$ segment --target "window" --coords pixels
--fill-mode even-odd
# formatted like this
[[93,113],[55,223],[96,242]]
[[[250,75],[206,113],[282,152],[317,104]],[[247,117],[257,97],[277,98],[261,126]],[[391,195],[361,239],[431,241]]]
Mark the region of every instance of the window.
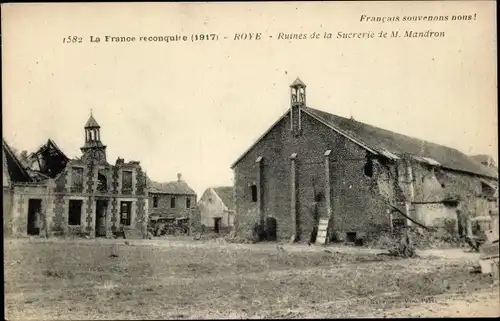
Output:
[[374,176],[373,175],[373,162],[370,157],[364,166],[364,172],[365,176],[370,177]]
[[122,201],[120,207],[120,223],[121,225],[130,226],[131,224],[131,208],[132,202],[128,201]]
[[493,188],[490,186],[482,182],[481,183],[481,192],[482,196],[493,196],[495,192]]
[[190,197],[187,197],[186,200],[186,208],[188,208],[188,210],[191,206],[191,201]]
[[81,225],[81,213],[83,200],[69,200],[68,213],[68,225],[71,225],[76,226]]
[[98,181],[97,190],[100,192],[106,192],[107,190],[107,178],[105,174],[103,173],[98,173]]
[[71,181],[71,192],[83,192],[83,168],[78,167],[77,167],[72,168],[71,176],[72,174]]
[[252,202],[257,202],[258,200],[257,186],[256,185],[252,185],[251,188],[251,192]]
[[175,208],[175,196],[172,196],[171,199],[171,203],[170,201],[171,208]]
[[397,232],[398,231],[406,226],[406,223],[405,219],[399,218],[396,218],[392,219],[392,224],[393,230]]
[[122,171],[122,194],[131,194],[132,190],[132,172],[130,171]]
[[158,207],[158,198],[157,196],[153,196],[153,207],[156,208]]
[[325,197],[323,192],[320,192],[316,194],[314,198],[316,202],[320,202],[325,200]]

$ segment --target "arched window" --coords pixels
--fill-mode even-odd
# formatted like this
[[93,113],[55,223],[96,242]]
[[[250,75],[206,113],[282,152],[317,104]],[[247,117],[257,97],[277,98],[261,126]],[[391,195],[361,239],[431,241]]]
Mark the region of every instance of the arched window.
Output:
[[106,192],[107,190],[107,179],[105,175],[101,173],[98,173],[98,185],[97,187],[98,191],[102,192]]
[[374,176],[373,175],[373,163],[370,157],[364,166],[364,172],[365,176],[370,177]]
[[256,185],[254,184],[255,185],[251,185],[251,196],[252,202],[257,202],[258,200],[258,190]]

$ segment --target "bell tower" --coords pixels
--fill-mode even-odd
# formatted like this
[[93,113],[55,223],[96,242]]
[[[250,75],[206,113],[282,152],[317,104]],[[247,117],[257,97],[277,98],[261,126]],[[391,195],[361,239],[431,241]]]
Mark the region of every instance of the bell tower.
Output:
[[89,161],[99,163],[106,163],[106,146],[103,145],[101,141],[100,130],[100,126],[94,118],[91,110],[91,114],[89,118],[84,127],[85,135],[85,143],[81,150],[83,154],[82,159],[87,162]]
[[290,90],[291,102],[291,110],[290,114],[291,120],[291,130],[294,136],[298,136],[302,133],[301,120],[301,108],[306,106],[306,86],[298,77],[290,86],[291,92]]

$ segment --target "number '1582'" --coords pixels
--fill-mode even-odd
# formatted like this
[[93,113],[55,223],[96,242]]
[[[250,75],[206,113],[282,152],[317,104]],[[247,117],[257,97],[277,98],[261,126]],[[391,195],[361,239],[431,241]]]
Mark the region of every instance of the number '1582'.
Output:
[[82,43],[82,37],[73,36],[70,36],[63,38],[63,43]]

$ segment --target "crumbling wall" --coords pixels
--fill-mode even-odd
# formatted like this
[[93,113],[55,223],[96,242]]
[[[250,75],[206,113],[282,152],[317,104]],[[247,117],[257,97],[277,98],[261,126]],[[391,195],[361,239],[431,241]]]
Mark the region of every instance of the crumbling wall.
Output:
[[[481,179],[477,176],[445,169],[433,168],[429,166],[416,163],[413,165],[415,193],[414,204],[415,218],[430,227],[439,227],[443,228],[447,225],[447,229],[451,231],[451,226],[455,225],[455,230],[464,235],[466,229],[466,219],[479,215],[483,215],[488,212],[491,206],[487,199],[481,197]],[[456,205],[452,202],[455,201]]]
[[448,206],[444,204],[440,203],[432,203],[428,204],[414,204],[416,215],[417,221],[426,226],[430,227],[446,229],[447,232],[454,233],[458,232],[458,219],[456,210],[456,206]]
[[12,236],[23,236],[27,235],[28,204],[30,199],[41,199],[41,212],[50,216],[53,212],[51,208],[47,206],[49,201],[47,189],[44,184],[20,183],[13,185],[12,219]]

